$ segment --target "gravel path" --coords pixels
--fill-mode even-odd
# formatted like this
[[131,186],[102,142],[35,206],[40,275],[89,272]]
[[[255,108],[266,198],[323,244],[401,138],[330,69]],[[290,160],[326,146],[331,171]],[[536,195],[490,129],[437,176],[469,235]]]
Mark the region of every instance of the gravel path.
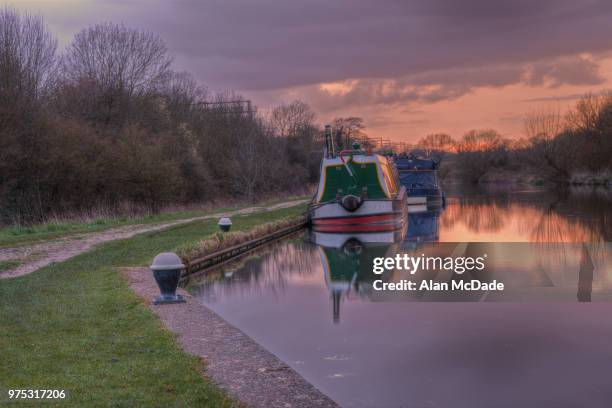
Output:
[[178,220],[160,224],[133,225],[115,228],[101,232],[78,234],[33,244],[9,248],[0,248],[0,261],[16,260],[20,262],[20,266],[0,272],[0,279],[17,277],[28,274],[53,262],[60,262],[85,252],[99,244],[110,241],[129,238],[138,234],[165,229],[169,227],[194,221],[215,218],[222,216],[242,215],[285,208],[308,202],[308,200],[297,200],[282,203],[267,207],[251,207],[229,212],[212,214],[204,216]]
[[202,358],[206,364],[206,375],[230,394],[250,407],[281,408],[338,407],[336,403],[323,394],[291,368],[238,329],[231,325],[205,306],[193,298],[186,292],[179,289],[179,293],[186,297],[187,302],[182,304],[152,305],[150,300],[159,293],[149,268],[120,268],[128,278],[130,287],[143,299],[169,330],[176,334],[180,344],[185,351]]

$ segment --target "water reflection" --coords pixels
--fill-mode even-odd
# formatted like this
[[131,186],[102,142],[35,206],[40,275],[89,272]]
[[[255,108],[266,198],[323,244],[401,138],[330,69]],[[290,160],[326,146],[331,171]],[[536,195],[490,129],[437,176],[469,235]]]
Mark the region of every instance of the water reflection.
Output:
[[612,191],[607,189],[537,190],[494,190],[455,186],[448,191],[449,198],[447,207],[440,219],[442,233],[439,240],[458,242],[464,241],[499,242],[608,242],[612,240],[612,219],[610,212],[612,201]]
[[415,205],[408,208],[408,227],[405,239],[406,242],[412,242],[416,244],[423,242],[439,241],[439,232],[440,214],[444,211],[445,207],[439,207],[429,208],[425,205]]
[[593,263],[591,255],[586,245],[583,244],[582,248],[579,271],[578,286],[577,298],[579,302],[590,302],[591,298],[593,282],[593,273],[595,266]]
[[371,284],[376,277],[372,271],[373,259],[377,257],[393,256],[393,249],[397,248],[398,243],[405,237],[406,230],[396,232],[352,234],[324,233],[312,231],[308,234],[308,240],[316,245],[320,256],[326,284],[331,296],[333,308],[333,322],[338,323],[340,319],[340,309],[343,298],[349,298],[352,293],[362,295],[370,292]]
[[[319,268],[330,295],[333,321],[340,322],[342,302],[357,297],[380,301],[419,301],[540,301],[545,299],[560,300],[576,299],[582,302],[611,299],[607,292],[612,283],[612,277],[609,272],[610,258],[609,238],[611,227],[609,210],[612,199],[609,190],[567,191],[524,190],[518,191],[462,190],[460,195],[450,189],[447,209],[410,206],[407,230],[389,233],[361,234],[310,233],[305,240],[316,245],[316,256],[311,245],[300,243],[272,247],[237,265],[210,273],[198,290],[210,302],[246,294],[279,297],[292,281],[316,280]],[[372,260],[377,257],[401,255],[418,256],[457,256],[459,239],[466,242],[460,250],[464,256],[489,254],[487,269],[481,272],[473,271],[460,275],[438,270],[410,277],[402,271],[392,270],[379,277],[372,272]],[[419,282],[426,279],[435,283],[451,284],[455,281],[477,279],[484,282],[503,281],[506,287],[503,293],[475,292],[436,292],[420,291],[392,293],[377,293],[372,290],[372,282],[378,278],[388,282],[397,282],[407,278]]]
[[[412,211],[407,231],[391,234],[364,234],[350,235],[313,233],[284,240],[235,265],[213,272],[190,288],[199,299],[302,374],[309,381],[345,407],[442,406],[464,407],[565,406],[609,406],[609,363],[612,359],[610,305],[612,298],[612,251],[610,247],[610,195],[583,191],[571,194],[536,191],[450,193],[446,211]],[[407,254],[412,256],[458,254],[469,256],[488,253],[487,270],[460,275],[438,270],[415,278],[440,283],[474,279],[486,281],[503,280],[507,287],[502,294],[489,290],[449,293],[424,290],[392,293],[373,290],[373,281],[397,282],[406,277],[405,272],[393,269],[380,276],[372,273],[372,258]]]
[[313,278],[320,269],[320,262],[311,256],[311,248],[298,244],[302,239],[300,234],[296,241],[290,240],[281,245],[264,248],[253,255],[224,267],[211,270],[198,280],[189,282],[189,288],[205,298],[209,302],[215,302],[232,297],[250,296],[248,297],[269,296],[276,297],[281,296],[294,280],[304,282]]
[[[489,302],[510,301],[591,301],[592,297],[600,301],[612,301],[612,247],[608,244],[573,244],[507,243],[424,243],[415,248],[412,241],[378,242],[367,242],[351,235],[312,233],[309,238],[318,247],[326,283],[332,300],[334,323],[339,321],[342,301],[350,299],[352,295],[375,301],[409,301],[446,302],[485,301]],[[401,258],[428,258],[440,261],[441,265],[411,274],[404,269],[392,268],[379,275],[374,273],[372,269],[374,259],[382,257]],[[462,257],[484,257],[486,267],[482,270],[468,270],[460,274],[441,267],[443,259]],[[487,288],[480,290],[448,290],[475,281],[485,283],[502,283],[505,289],[498,291]],[[392,291],[375,290],[385,283],[399,284],[408,281],[416,287],[412,290]]]

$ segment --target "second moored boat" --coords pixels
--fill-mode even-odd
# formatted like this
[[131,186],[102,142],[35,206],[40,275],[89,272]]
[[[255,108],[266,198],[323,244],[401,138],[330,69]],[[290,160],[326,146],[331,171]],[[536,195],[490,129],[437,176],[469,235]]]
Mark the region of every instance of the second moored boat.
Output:
[[399,179],[402,185],[406,186],[408,197],[408,205],[414,205],[441,206],[445,206],[445,196],[439,185],[437,173],[438,163],[432,159],[426,158],[417,158],[411,155],[403,154],[395,157],[394,162],[396,168],[399,174]]

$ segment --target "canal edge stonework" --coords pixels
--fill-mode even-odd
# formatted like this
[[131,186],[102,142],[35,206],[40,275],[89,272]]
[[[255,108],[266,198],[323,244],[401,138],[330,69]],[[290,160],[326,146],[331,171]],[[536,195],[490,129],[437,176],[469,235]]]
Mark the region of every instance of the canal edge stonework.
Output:
[[251,407],[339,407],[336,403],[316,388],[290,367],[238,329],[227,322],[206,306],[198,302],[184,290],[176,291],[186,298],[186,303],[178,304],[154,305],[150,302],[159,292],[150,270],[144,266],[136,268],[120,268],[128,280],[130,287],[158,317],[167,329],[177,335],[177,340],[184,351],[203,359],[206,363],[205,374],[232,396]]

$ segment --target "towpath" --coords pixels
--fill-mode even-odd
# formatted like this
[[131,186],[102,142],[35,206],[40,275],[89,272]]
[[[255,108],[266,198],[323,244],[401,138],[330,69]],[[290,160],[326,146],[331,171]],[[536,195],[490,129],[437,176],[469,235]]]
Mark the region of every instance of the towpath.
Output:
[[183,219],[157,224],[141,224],[118,227],[100,232],[77,234],[28,245],[23,245],[5,248],[0,248],[0,262],[7,261],[16,261],[16,267],[0,272],[0,278],[11,278],[25,275],[54,262],[60,262],[85,252],[97,245],[110,241],[129,238],[135,235],[148,232],[162,230],[174,226],[200,220],[212,219],[224,216],[242,215],[291,207],[305,203],[309,200],[293,200],[266,207],[250,207],[238,210]]
[[150,300],[160,293],[148,268],[122,268],[123,273],[128,277],[129,286],[141,297],[147,305],[160,319],[168,330],[176,334],[177,339],[183,350],[204,360],[206,364],[205,375],[247,406],[255,408],[338,408],[337,404],[308,382],[303,377],[282,361],[241,331],[227,322],[184,290],[177,290],[186,298],[186,303],[177,304],[153,305]]

